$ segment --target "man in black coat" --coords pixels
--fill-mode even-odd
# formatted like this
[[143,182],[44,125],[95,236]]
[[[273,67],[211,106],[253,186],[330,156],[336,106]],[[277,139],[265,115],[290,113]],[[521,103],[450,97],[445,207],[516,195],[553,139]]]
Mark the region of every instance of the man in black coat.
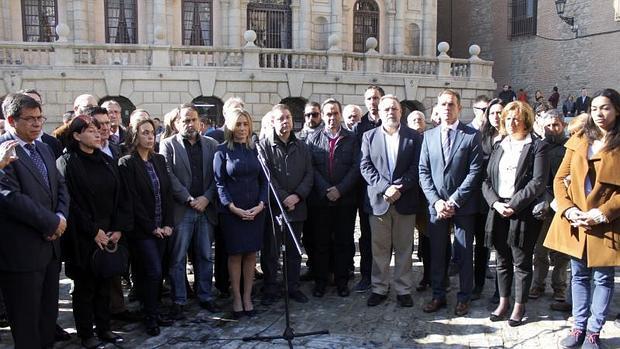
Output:
[[3,112],[12,128],[8,133],[0,137],[0,143],[14,139],[20,144],[15,150],[18,159],[4,169],[5,175],[0,182],[1,207],[0,219],[3,223],[0,229],[0,236],[3,242],[0,246],[0,286],[6,302],[9,321],[16,348],[51,348],[54,343],[55,324],[58,312],[58,302],[60,259],[60,249],[58,240],[65,230],[69,203],[69,198],[64,180],[56,168],[54,156],[50,148],[37,140],[40,134],[44,120],[39,103],[31,97],[21,94],[10,94],[3,103]]
[[[46,144],[50,147],[53,152],[56,159],[62,155],[63,149],[60,141],[54,137],[42,131],[40,136],[38,140]],[[34,99],[43,107],[42,97],[38,91],[34,89],[26,89],[18,92],[19,93],[24,94]]]
[[581,96],[577,98],[574,104],[573,110],[573,114],[574,116],[578,116],[579,114],[586,113],[588,112],[590,107],[591,99],[587,94],[587,89],[583,88],[582,88],[581,92]]

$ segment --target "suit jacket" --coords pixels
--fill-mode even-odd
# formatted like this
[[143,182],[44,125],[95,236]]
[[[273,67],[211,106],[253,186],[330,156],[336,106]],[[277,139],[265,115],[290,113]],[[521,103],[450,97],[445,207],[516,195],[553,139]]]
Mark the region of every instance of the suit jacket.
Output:
[[483,172],[482,165],[483,160],[480,133],[459,121],[448,159],[444,162],[441,137],[441,125],[425,132],[420,158],[419,174],[421,187],[428,201],[430,214],[437,215],[434,205],[440,199],[446,201],[451,199],[457,204],[456,215],[467,215],[479,212],[480,196],[480,184]]
[[[516,212],[510,219],[508,238],[509,245],[522,247],[526,245],[531,246],[536,242],[540,228],[540,222],[532,216],[532,209],[538,199],[545,191],[549,170],[548,143],[531,134],[532,142],[524,145],[517,166],[514,187],[514,193],[507,204]],[[492,246],[496,215],[496,211],[491,206],[500,199],[498,193],[500,172],[498,167],[504,152],[501,142],[495,145],[490,157],[487,169],[487,174],[482,184],[482,193],[490,208],[488,212],[485,229],[487,236],[485,240],[488,247]]]
[[[181,134],[177,134],[162,141],[160,145],[159,153],[166,159],[166,163],[172,186],[172,190],[175,203],[174,218],[174,222],[180,222],[186,210],[191,208],[185,203],[190,196],[189,191],[192,177],[189,159]],[[206,210],[207,217],[212,224],[217,224],[217,215],[215,204],[217,197],[216,187],[214,179],[213,162],[215,152],[218,144],[213,138],[199,135],[203,156],[203,187],[205,191],[202,195],[208,199],[209,203]]]
[[580,97],[577,97],[573,106],[573,115],[576,116],[582,113],[586,113],[589,110],[591,102],[591,98],[588,96],[586,96],[585,101],[582,101],[582,96],[578,96]]
[[[554,181],[554,190],[558,208],[544,242],[544,246],[564,253],[580,259],[586,256],[588,267],[611,266],[620,266],[620,177],[617,172],[620,165],[620,149],[595,154],[594,158],[600,159],[600,164],[596,174],[596,179],[591,192],[586,196],[584,189],[584,185],[589,168],[588,163],[588,153],[589,143],[585,137],[573,136],[566,143],[566,154],[559,168]],[[585,212],[597,207],[606,217],[610,222],[596,225],[590,230],[572,227],[569,222],[564,216],[565,210],[574,206]],[[567,188],[563,181],[570,175],[570,183]]]
[[364,133],[362,142],[360,168],[362,176],[368,184],[365,209],[369,214],[382,215],[388,211],[390,205],[382,196],[391,185],[402,185],[400,198],[394,204],[397,212],[406,215],[415,214],[418,210],[418,205],[421,200],[418,173],[422,136],[415,131],[402,124],[399,131],[399,146],[395,167],[390,178],[388,162],[386,155],[386,145],[382,126],[372,129]]
[[159,194],[161,199],[162,221],[160,226],[156,226],[155,217],[155,192],[150,178],[143,160],[138,154],[134,153],[123,157],[119,160],[119,170],[125,192],[127,192],[130,203],[130,216],[133,221],[133,229],[127,233],[128,237],[134,239],[139,239],[154,238],[152,233],[156,228],[160,228],[164,226],[174,227],[174,204],[172,192],[171,182],[167,171],[165,158],[159,154],[152,154],[151,160],[159,181],[160,189]]
[[63,152],[63,148],[61,142],[56,138],[46,133],[41,134],[41,141],[49,146],[53,152],[54,155],[56,159],[60,157],[61,156]]
[[[69,197],[64,179],[56,168],[54,155],[49,147],[36,140],[35,145],[47,168],[50,187],[48,187],[26,151],[20,146],[15,148],[18,159],[3,169],[5,174],[0,181],[1,206],[0,213],[0,257],[0,270],[14,272],[28,272],[41,270],[47,266],[53,256],[60,258],[60,246],[58,240],[49,243],[45,238],[54,234],[60,220],[58,214],[68,217]],[[14,139],[10,132],[0,136],[0,143]]]

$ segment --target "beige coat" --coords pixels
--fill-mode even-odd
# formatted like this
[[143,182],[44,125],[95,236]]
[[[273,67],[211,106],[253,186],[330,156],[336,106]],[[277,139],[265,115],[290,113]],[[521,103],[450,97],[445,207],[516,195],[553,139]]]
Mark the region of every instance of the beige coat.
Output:
[[[597,172],[597,177],[590,194],[586,198],[585,191],[585,183],[588,170],[588,163],[587,156],[589,144],[585,137],[572,136],[565,145],[566,153],[554,180],[554,192],[558,205],[558,209],[554,217],[543,246],[565,253],[576,258],[587,257],[588,267],[609,266],[620,266],[620,206],[620,149],[598,153],[594,156],[601,159],[600,166]],[[563,214],[569,208],[574,206],[585,212],[597,207],[607,217],[610,223],[599,224],[588,230],[572,227]],[[570,184],[566,187],[563,180],[570,175]]]

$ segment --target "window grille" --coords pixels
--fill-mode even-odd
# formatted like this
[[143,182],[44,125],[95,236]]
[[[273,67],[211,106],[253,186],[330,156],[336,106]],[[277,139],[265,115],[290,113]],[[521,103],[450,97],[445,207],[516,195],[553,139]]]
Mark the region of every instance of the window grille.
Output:
[[105,0],[105,7],[106,29],[106,43],[131,44],[137,44],[137,8],[135,0]]
[[212,46],[212,26],[213,20],[212,13],[212,0],[183,0],[183,45],[204,46]]
[[57,37],[55,28],[58,20],[57,15],[57,2],[54,0],[22,0],[22,12],[23,34],[23,40],[29,42],[53,42]]
[[536,35],[537,29],[537,0],[510,0],[508,11],[509,11],[508,18],[508,33],[510,39],[523,36]]
[[292,22],[292,14],[290,6],[290,0],[256,0],[248,3],[247,12],[247,28],[256,32],[257,36],[256,45],[260,47],[271,48],[283,48],[288,49],[292,48]]
[[[371,37],[375,37],[379,43],[379,8],[376,2],[372,0],[360,0],[355,3],[353,19],[353,52],[366,52],[366,40]],[[379,51],[379,45],[375,50]]]

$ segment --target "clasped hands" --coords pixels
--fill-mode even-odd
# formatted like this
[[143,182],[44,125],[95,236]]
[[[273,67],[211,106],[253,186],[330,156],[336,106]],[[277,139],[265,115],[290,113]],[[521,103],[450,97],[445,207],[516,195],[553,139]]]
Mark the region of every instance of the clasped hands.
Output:
[[254,219],[264,208],[264,203],[261,201],[255,206],[247,210],[241,209],[237,207],[232,203],[228,206],[230,211],[234,214],[241,218],[243,220],[254,220]]
[[402,188],[402,184],[397,184],[399,185],[390,185],[386,190],[383,195],[383,197],[389,204],[393,204],[394,203],[399,199],[400,199],[401,195],[400,189]]
[[607,221],[607,219],[599,209],[592,209],[586,212],[582,211],[576,207],[572,207],[565,211],[564,215],[570,222],[572,227],[581,227],[587,230],[589,230],[594,226],[598,224],[603,223]]
[[499,201],[496,201],[493,205],[493,209],[494,209],[504,218],[508,218],[514,214],[515,213],[514,209],[507,204],[508,203],[503,203]]
[[173,231],[171,227],[167,226],[165,226],[161,228],[157,228],[153,230],[152,234],[157,237],[161,239],[171,236]]
[[67,225],[66,219],[63,217],[59,217],[59,222],[57,227],[55,231],[51,236],[47,236],[46,239],[48,241],[53,241],[59,239],[64,233],[66,229]]
[[106,232],[101,229],[99,229],[97,234],[94,239],[98,247],[102,250],[104,249],[107,244],[111,241],[115,244],[119,241],[122,235],[120,231],[110,231],[106,233]]
[[435,211],[436,209],[438,219],[447,219],[453,217],[456,211],[456,205],[451,201],[446,201],[441,199],[437,201],[436,201],[434,205]]
[[195,198],[191,198],[188,200],[191,208],[201,213],[205,211],[209,203],[209,200],[204,196],[199,196]]

